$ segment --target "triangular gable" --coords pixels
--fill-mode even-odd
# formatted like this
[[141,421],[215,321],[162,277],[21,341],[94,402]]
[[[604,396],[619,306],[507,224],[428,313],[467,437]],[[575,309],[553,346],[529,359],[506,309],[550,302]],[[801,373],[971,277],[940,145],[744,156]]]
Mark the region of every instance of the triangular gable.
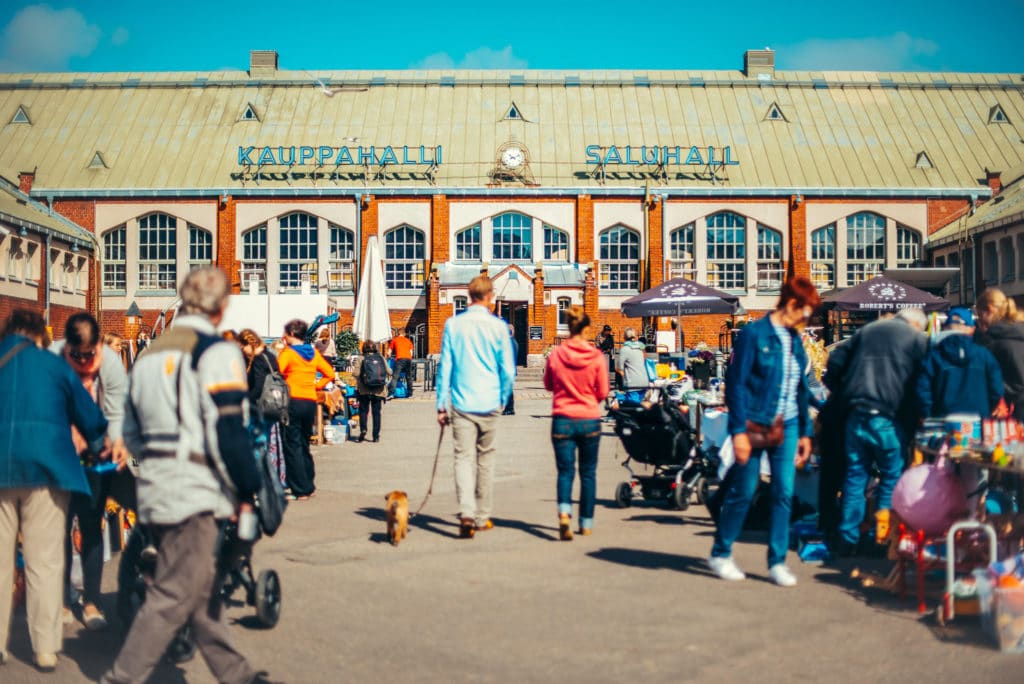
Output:
[[240,116],[238,121],[254,121],[258,122],[261,120],[253,104],[251,103],[247,103]]
[[527,121],[518,105],[513,101],[505,111],[504,115],[502,118],[503,120],[520,121]]
[[91,160],[89,164],[89,168],[108,168],[104,158],[101,152],[97,150]]
[[772,102],[768,109],[765,116],[765,120],[772,121],[784,121],[788,122],[788,118],[784,114],[780,106],[776,102]]
[[[528,273],[517,264],[509,264],[501,269],[498,273],[490,276],[492,281],[496,281],[499,279],[516,279],[523,278],[528,282],[532,283],[535,278],[535,276]],[[513,272],[517,274],[514,276],[509,275]]]
[[26,124],[31,125],[31,121],[24,106],[19,106],[10,121],[11,124]]
[[999,104],[995,104],[990,110],[988,122],[991,124],[996,123],[1011,123],[1005,112]]
[[917,154],[915,163],[915,167],[921,169],[929,169],[934,168],[932,162],[930,158],[926,152],[922,150]]

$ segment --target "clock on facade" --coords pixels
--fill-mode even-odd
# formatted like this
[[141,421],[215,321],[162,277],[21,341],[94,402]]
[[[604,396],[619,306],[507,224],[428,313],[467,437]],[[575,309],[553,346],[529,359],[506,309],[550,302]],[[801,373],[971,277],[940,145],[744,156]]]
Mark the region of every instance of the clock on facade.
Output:
[[501,162],[506,168],[515,169],[523,165],[526,160],[526,155],[525,151],[522,147],[514,145],[508,145],[502,151],[500,157]]

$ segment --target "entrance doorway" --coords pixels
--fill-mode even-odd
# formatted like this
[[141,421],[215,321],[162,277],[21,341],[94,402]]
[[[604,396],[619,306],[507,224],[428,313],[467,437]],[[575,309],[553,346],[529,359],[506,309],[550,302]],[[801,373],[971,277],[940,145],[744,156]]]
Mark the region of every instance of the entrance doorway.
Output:
[[514,327],[515,338],[518,348],[518,354],[516,360],[517,366],[526,367],[528,348],[528,304],[524,302],[513,302],[501,301],[498,306],[498,315]]

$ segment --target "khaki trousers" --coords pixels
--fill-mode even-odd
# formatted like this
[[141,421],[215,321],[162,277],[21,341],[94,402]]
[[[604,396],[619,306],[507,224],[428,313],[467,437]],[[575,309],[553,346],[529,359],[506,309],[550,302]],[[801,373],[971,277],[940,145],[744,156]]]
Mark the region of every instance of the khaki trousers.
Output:
[[64,550],[65,529],[69,495],[66,491],[48,487],[0,489],[0,651],[7,652],[12,604],[16,544],[19,528],[22,534],[25,571],[28,626],[33,650],[36,654],[55,654],[61,650],[63,634],[62,617],[65,555]]
[[477,524],[482,524],[491,517],[493,502],[493,481],[495,466],[494,458],[498,413],[482,414],[465,413],[453,410],[451,416],[454,444],[454,469],[456,493],[461,519],[474,519]]
[[218,526],[211,513],[192,516],[176,526],[153,526],[159,547],[154,583],[146,590],[146,599],[132,624],[128,637],[111,669],[100,681],[106,683],[140,684],[147,680],[179,628],[190,621],[196,645],[217,681],[226,684],[248,684],[256,675],[245,659],[232,645],[228,627],[219,615],[211,615],[210,597],[221,578],[217,575],[216,560]]

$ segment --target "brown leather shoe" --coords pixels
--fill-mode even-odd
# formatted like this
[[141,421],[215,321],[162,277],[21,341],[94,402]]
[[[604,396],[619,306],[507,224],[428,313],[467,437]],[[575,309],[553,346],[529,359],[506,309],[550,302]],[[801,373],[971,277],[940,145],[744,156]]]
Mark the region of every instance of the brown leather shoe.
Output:
[[465,518],[461,520],[459,534],[459,538],[464,539],[471,539],[474,537],[476,529],[475,522],[472,518]]
[[579,536],[589,536],[593,534],[593,532],[592,528],[580,528],[578,532]]
[[559,514],[559,536],[562,541],[571,541],[573,538],[573,533],[571,527],[571,516],[567,514]]

